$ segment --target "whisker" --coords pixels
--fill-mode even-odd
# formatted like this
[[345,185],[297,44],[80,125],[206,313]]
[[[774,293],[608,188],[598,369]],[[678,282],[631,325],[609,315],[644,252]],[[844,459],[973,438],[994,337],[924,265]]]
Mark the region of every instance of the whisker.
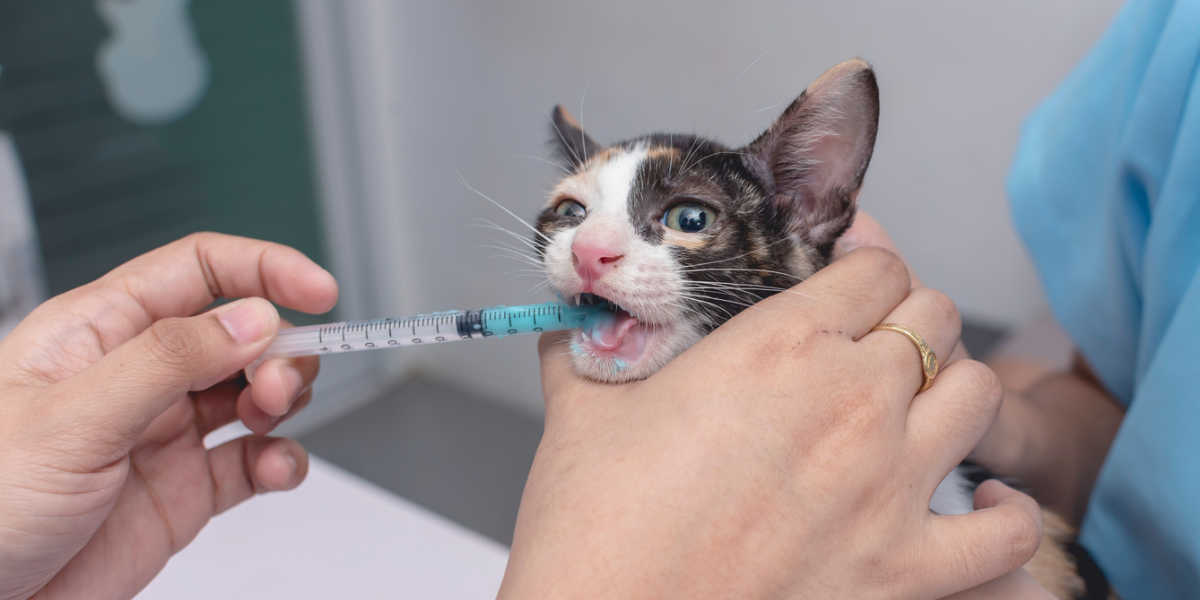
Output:
[[580,160],[579,155],[574,150],[564,134],[558,126],[557,122],[552,119],[551,124],[560,143],[567,150],[571,157],[577,164],[582,165],[585,161]]
[[584,106],[587,94],[590,87],[590,79],[585,85],[581,96],[579,110],[579,119],[580,147],[582,148],[584,155],[584,161],[585,163],[591,158],[587,156],[587,146],[585,143],[586,132],[585,134]]
[[520,158],[532,159],[550,165],[554,167],[565,175],[571,175],[572,172],[558,162],[536,155],[520,153],[515,153],[511,155]]
[[[545,250],[545,248],[534,244],[519,236],[514,236],[514,239],[522,245],[521,247],[513,246],[508,246],[518,250],[528,252],[531,257],[538,255],[541,252]],[[512,242],[507,238],[502,238],[502,241],[507,242]]]
[[549,242],[549,238],[539,231],[532,225],[509,209],[471,185],[460,172],[458,175],[460,182],[471,191],[496,206],[537,235]]
[[[740,288],[746,290],[771,292],[770,295],[781,294],[790,295],[811,300],[818,299],[810,294],[803,293],[790,288],[786,288],[754,284],[730,284],[727,286],[723,284],[718,284],[706,285],[703,284],[696,286],[705,291],[736,291]],[[694,282],[689,282],[689,285],[695,285]]]
[[736,83],[766,56],[768,52],[764,49],[759,54],[756,58],[755,58],[747,65],[734,77],[733,82]]
[[517,260],[532,267],[544,269],[544,265],[540,262],[530,257],[523,252],[516,249],[501,245],[495,244],[482,244],[483,248],[494,250],[502,253],[500,257]]

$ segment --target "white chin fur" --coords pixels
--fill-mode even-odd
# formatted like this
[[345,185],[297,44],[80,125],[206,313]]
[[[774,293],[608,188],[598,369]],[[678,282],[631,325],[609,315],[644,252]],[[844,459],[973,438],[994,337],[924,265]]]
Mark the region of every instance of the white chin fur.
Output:
[[629,362],[618,359],[597,356],[590,351],[588,346],[583,340],[581,332],[575,331],[570,340],[573,365],[577,373],[590,379],[611,383],[620,383],[644,379],[661,369],[671,360],[699,340],[703,335],[695,325],[684,323],[677,323],[649,334],[643,353],[636,361]]

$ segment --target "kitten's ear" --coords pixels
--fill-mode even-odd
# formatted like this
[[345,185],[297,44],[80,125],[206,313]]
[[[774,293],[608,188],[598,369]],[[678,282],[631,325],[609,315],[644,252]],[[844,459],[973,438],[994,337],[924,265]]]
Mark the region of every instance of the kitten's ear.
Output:
[[827,250],[853,221],[855,199],[872,154],[877,129],[879,108],[878,90],[874,74],[868,62],[856,59],[841,63],[827,71],[804,91],[762,135],[744,149],[748,166],[765,181],[778,217],[786,220],[791,231],[805,238],[816,247]]
[[560,105],[555,105],[552,114],[552,142],[562,162],[571,167],[579,167],[603,148],[584,132],[579,122]]

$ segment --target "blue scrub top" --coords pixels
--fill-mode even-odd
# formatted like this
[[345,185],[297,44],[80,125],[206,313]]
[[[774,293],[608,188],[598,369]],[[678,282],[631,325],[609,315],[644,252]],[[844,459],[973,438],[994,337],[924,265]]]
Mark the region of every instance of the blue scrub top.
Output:
[[1125,6],[1093,51],[1027,121],[1008,185],[1015,224],[1032,254],[1055,314],[1112,395],[1128,407],[1126,416],[1101,472],[1084,521],[1081,539],[1124,599],[1200,597],[1200,349],[1200,38],[1200,0],[1134,0]]

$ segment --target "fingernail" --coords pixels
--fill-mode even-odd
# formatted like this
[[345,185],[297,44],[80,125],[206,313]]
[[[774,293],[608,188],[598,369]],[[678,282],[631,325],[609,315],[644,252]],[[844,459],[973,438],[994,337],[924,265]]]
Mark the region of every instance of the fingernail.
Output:
[[261,340],[266,336],[272,319],[272,311],[265,305],[265,301],[254,299],[242,299],[229,304],[219,310],[217,316],[219,321],[236,343],[247,344]]
[[302,373],[296,368],[290,365],[284,369],[283,376],[287,389],[291,391],[291,395],[290,399],[292,403],[299,398],[306,390]]
[[289,472],[293,478],[298,468],[298,462],[295,456],[289,451],[285,451],[283,455],[288,466]]

